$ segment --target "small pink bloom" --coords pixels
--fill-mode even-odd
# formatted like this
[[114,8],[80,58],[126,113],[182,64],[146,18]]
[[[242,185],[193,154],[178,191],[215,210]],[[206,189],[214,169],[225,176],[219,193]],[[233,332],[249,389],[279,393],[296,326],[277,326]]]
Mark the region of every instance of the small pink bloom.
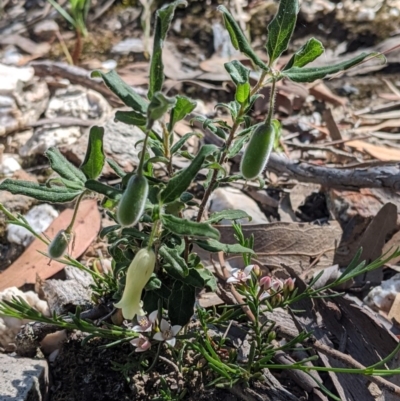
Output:
[[137,320],[139,324],[134,326],[132,330],[136,332],[150,332],[152,329],[153,325],[157,319],[158,311],[154,311],[147,317],[146,315],[137,317]]
[[171,327],[171,326],[165,319],[161,319],[160,326],[160,332],[157,332],[152,338],[158,341],[164,341],[170,345],[170,346],[174,347],[176,342],[176,338],[175,337],[178,333],[181,330],[182,326],[176,325]]
[[272,280],[270,276],[263,276],[259,281],[260,286],[262,286],[264,290],[268,290],[271,286],[272,282]]
[[243,270],[235,268],[233,268],[231,272],[231,277],[227,278],[227,283],[237,284],[238,283],[244,283],[251,278],[251,273],[254,267],[254,265],[249,265]]
[[279,279],[273,279],[272,283],[271,288],[274,292],[278,292],[282,290],[283,288],[283,282]]
[[285,292],[289,292],[289,293],[293,291],[295,287],[295,281],[296,279],[289,278],[284,281],[283,288]]
[[145,352],[146,350],[150,349],[151,345],[151,344],[148,338],[142,335],[139,335],[139,337],[134,339],[130,341],[131,344],[136,347],[135,352]]

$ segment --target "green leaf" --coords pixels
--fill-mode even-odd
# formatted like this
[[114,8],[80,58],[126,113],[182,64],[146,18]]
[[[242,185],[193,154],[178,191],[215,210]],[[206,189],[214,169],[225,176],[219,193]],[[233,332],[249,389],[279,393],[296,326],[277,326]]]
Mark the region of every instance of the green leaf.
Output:
[[174,106],[176,102],[176,98],[170,98],[166,96],[160,92],[156,92],[153,96],[151,101],[148,107],[147,114],[147,128],[151,128],[154,122],[162,117],[168,110]]
[[196,222],[180,218],[172,215],[167,215],[165,214],[161,216],[161,220],[165,228],[178,235],[183,236],[205,237],[207,238],[218,239],[220,238],[220,234],[218,230],[214,228],[209,224]]
[[196,102],[184,96],[178,95],[176,98],[176,103],[171,112],[170,117],[170,121],[167,129],[171,132],[173,130],[174,126],[177,122],[182,120],[189,114],[194,110],[197,104]]
[[115,115],[115,119],[123,123],[140,127],[142,127],[146,125],[146,117],[143,115],[132,110],[133,111],[117,111]]
[[162,191],[161,196],[161,200],[165,203],[171,202],[176,199],[179,198],[182,193],[185,192],[190,185],[192,181],[196,176],[207,156],[214,152],[218,149],[215,145],[203,145],[196,156],[192,161],[190,165],[172,178],[169,181],[166,188]]
[[125,171],[113,160],[111,159],[107,159],[107,162],[112,169],[117,175],[118,176],[122,178],[126,175]]
[[250,69],[249,69],[243,65],[240,61],[234,60],[232,61],[224,64],[224,66],[226,70],[229,74],[232,80],[235,84],[236,86],[241,85],[242,85],[249,82],[250,73]]
[[144,114],[147,112],[148,103],[127,84],[120,78],[116,71],[112,70],[106,73],[96,70],[91,73],[91,78],[101,77],[108,88],[124,102],[124,104],[132,108],[136,112]]
[[[196,116],[198,117],[194,117],[191,121],[198,121],[202,123],[204,129],[208,129],[214,134],[220,138],[224,140],[226,139],[226,133],[222,128],[218,127],[215,125],[213,120],[206,117],[200,116]],[[228,106],[224,104],[225,108],[226,107]]]
[[156,92],[161,91],[164,80],[164,68],[162,60],[162,51],[163,43],[165,39],[176,8],[181,5],[187,6],[187,2],[183,0],[177,0],[172,3],[164,6],[156,12],[156,18],[154,36],[154,41],[150,67],[150,78],[148,94],[148,98],[151,100]]
[[321,42],[315,39],[316,38],[311,38],[294,54],[284,68],[283,71],[287,70],[293,67],[298,67],[300,68],[310,63],[319,57],[324,52],[324,48]]
[[[217,282],[214,275],[208,270],[205,268],[198,269],[196,268],[191,268],[189,271],[189,275],[192,279],[193,284],[195,287],[202,288],[208,286],[211,291],[215,291],[217,287]],[[196,279],[198,284],[194,284],[197,282],[193,281]]]
[[176,325],[185,326],[190,320],[194,312],[195,296],[195,288],[191,286],[185,284],[178,280],[174,284],[172,288],[171,294],[168,301],[168,315],[171,321],[171,325]]
[[90,179],[86,181],[85,186],[88,189],[94,192],[105,195],[106,196],[111,199],[118,199],[122,196],[123,192],[123,191],[99,182],[95,180]]
[[172,155],[174,154],[181,149],[183,145],[187,142],[187,140],[193,136],[197,136],[198,138],[202,138],[202,134],[195,132],[191,132],[184,135],[171,147],[170,151]]
[[229,220],[237,220],[245,218],[248,218],[250,222],[253,219],[247,213],[241,210],[224,210],[222,211],[213,213],[208,220],[205,221],[208,223],[216,223],[224,219]]
[[[185,277],[189,274],[189,269],[184,259],[180,256],[179,252],[175,249],[170,248],[163,244],[159,249],[160,254],[169,265],[165,265],[163,266],[167,272],[176,273],[181,277]],[[170,272],[172,268],[173,272]]]
[[239,244],[224,244],[212,239],[204,241],[205,240],[196,240],[195,243],[200,247],[211,252],[217,252],[221,251],[225,253],[249,253],[254,254],[255,252],[251,249],[243,246]]
[[237,88],[235,96],[236,101],[243,105],[245,105],[248,101],[250,94],[250,90],[251,90],[249,82],[244,84],[241,84],[237,86]]
[[299,5],[298,0],[280,0],[279,8],[277,13],[271,22],[268,26],[268,38],[266,47],[269,57],[269,65],[271,68],[272,65],[288,47],[289,42],[291,38],[296,23],[297,15],[299,11]]
[[288,77],[290,79],[295,82],[312,82],[318,79],[322,79],[328,75],[337,73],[341,71],[346,70],[363,61],[366,57],[375,55],[377,53],[366,53],[364,52],[351,59],[335,65],[320,67],[301,68],[297,67],[293,67],[285,71],[282,71],[282,76]]
[[86,153],[85,158],[80,168],[85,175],[89,179],[96,179],[101,173],[104,166],[105,161],[105,157],[103,149],[103,144],[104,128],[96,126],[92,126],[90,130],[88,147]]
[[83,192],[80,190],[72,190],[62,186],[48,187],[44,185],[41,185],[28,181],[5,179],[0,185],[0,190],[6,190],[13,194],[23,195],[28,196],[41,201],[53,203],[63,203],[72,201]]
[[78,182],[83,184],[86,180],[86,177],[83,172],[76,167],[65,158],[60,152],[57,148],[51,147],[45,152],[45,155],[49,160],[51,168],[56,172],[63,178],[72,181]]
[[240,51],[248,57],[256,65],[262,69],[268,71],[269,69],[256,54],[237,23],[233,17],[226,8],[226,7],[221,5],[217,8],[223,15],[224,23],[227,30],[230,36],[231,42],[235,49]]

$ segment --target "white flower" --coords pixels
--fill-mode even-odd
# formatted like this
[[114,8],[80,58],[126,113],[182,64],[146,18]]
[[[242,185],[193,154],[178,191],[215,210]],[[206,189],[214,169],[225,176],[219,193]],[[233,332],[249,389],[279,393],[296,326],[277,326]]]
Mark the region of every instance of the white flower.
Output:
[[136,347],[135,352],[144,352],[150,348],[151,347],[151,343],[148,338],[142,335],[138,336],[140,337],[134,339],[130,341],[131,344]]
[[142,308],[143,308],[143,304],[141,300],[142,291],[149,280],[154,270],[156,259],[155,253],[147,248],[143,248],[136,254],[127,271],[125,287],[122,298],[119,302],[115,304],[115,308],[121,308],[123,317],[129,320],[133,319],[136,315],[141,316],[146,315]]
[[234,267],[231,271],[231,275],[232,276],[227,279],[227,283],[231,283],[235,284],[240,283],[244,283],[251,278],[251,273],[254,267],[254,265],[249,265],[243,270],[235,268]]
[[146,315],[136,317],[139,324],[134,326],[132,330],[136,332],[150,332],[152,329],[154,323],[156,322],[158,314],[157,310],[151,313],[148,318]]
[[176,342],[176,338],[175,337],[180,330],[181,330],[182,326],[177,325],[171,326],[165,319],[161,319],[160,326],[160,332],[157,332],[152,338],[158,341],[164,341],[173,347],[174,347]]

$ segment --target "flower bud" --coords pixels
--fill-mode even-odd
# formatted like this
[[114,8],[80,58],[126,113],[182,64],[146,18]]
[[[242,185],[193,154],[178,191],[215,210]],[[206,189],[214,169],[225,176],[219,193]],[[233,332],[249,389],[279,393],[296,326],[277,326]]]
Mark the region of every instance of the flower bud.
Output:
[[260,266],[256,265],[254,265],[253,272],[255,273],[256,277],[261,277],[262,273]]
[[285,280],[283,286],[283,292],[286,298],[292,291],[293,293],[295,286],[295,278],[294,280],[291,278],[289,278]]
[[283,288],[283,282],[279,279],[274,279],[272,283],[271,288],[275,293],[280,292]]
[[266,291],[271,287],[272,281],[270,276],[263,276],[259,281],[260,286],[263,286],[264,290]]
[[143,316],[145,313],[142,308],[141,296],[144,288],[151,276],[154,270],[156,259],[155,252],[144,247],[136,254],[127,271],[125,287],[122,298],[119,302],[115,304],[115,307],[122,309],[122,314],[125,319],[132,320],[136,315]]

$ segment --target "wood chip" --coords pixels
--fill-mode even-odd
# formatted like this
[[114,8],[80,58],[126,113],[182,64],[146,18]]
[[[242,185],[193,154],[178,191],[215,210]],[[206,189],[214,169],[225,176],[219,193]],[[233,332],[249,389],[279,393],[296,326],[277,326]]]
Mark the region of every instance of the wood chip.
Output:
[[[39,253],[38,251],[47,252],[47,247],[40,239],[36,239],[27,248],[23,254],[8,268],[0,274],[0,291],[13,286],[19,287],[25,284],[35,284],[37,274],[43,279],[49,278],[64,268],[64,264],[53,261],[49,264],[49,258]],[[86,200],[81,203],[74,227],[75,241],[75,246],[71,253],[71,257],[76,258],[82,255],[96,237],[100,228],[101,219],[96,200]],[[67,209],[60,214],[58,218],[54,220],[50,227],[46,231],[47,237],[52,238],[62,229],[65,229],[71,220],[73,213],[73,209]]]

